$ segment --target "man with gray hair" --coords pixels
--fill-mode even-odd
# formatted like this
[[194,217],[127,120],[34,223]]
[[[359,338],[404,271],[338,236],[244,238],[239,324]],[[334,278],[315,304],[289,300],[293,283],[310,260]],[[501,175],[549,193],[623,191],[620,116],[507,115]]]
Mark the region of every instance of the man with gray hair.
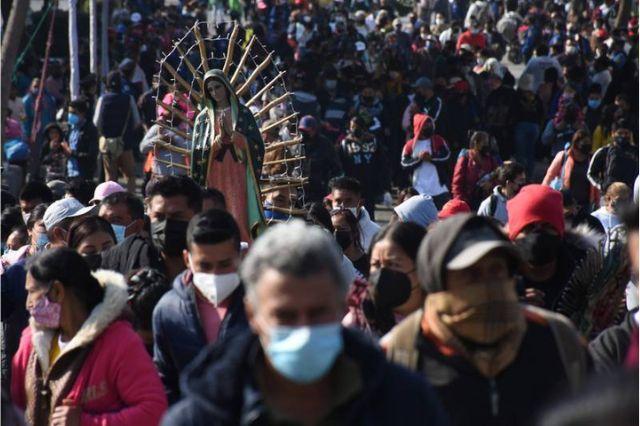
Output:
[[345,312],[345,297],[348,283],[342,272],[339,249],[328,233],[299,221],[292,221],[272,228],[256,241],[239,269],[247,294],[245,305],[251,331],[228,339],[224,345],[208,346],[187,369],[182,379],[184,399],[171,409],[163,421],[165,425],[181,424],[196,425],[246,422],[254,424],[294,423],[303,424],[337,423],[398,424],[444,424],[442,409],[426,381],[421,377],[388,363],[380,351],[358,332],[342,328],[340,322]]

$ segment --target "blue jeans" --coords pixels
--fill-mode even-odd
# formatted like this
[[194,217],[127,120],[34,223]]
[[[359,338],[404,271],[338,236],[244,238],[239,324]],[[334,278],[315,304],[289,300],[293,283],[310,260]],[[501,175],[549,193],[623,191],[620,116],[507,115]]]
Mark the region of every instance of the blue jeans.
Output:
[[535,149],[540,133],[540,127],[538,124],[529,122],[520,122],[515,125],[514,133],[515,159],[524,166],[528,177],[532,175],[534,169],[535,153]]

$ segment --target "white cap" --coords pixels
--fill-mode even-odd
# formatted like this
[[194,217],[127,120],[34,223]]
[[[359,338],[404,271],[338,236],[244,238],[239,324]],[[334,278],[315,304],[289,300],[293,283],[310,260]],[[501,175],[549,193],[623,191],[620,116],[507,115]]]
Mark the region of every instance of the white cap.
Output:
[[64,219],[81,216],[91,211],[96,207],[92,206],[84,207],[76,198],[64,198],[63,199],[53,202],[46,210],[44,214],[43,221],[46,230],[48,231]]
[[134,13],[132,13],[130,17],[131,22],[135,23],[136,24],[140,22],[142,18],[140,13],[136,12]]

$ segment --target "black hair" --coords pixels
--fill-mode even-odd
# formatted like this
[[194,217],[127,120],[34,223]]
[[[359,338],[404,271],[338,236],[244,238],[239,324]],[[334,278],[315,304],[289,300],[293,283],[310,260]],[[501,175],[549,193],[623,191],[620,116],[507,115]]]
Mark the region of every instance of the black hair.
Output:
[[362,193],[362,187],[360,183],[357,179],[346,176],[330,179],[329,186],[331,191],[338,190],[345,190],[350,191],[359,195],[363,194]]
[[590,85],[588,94],[592,94],[594,93],[600,95],[602,92],[602,86],[598,83],[594,83]]
[[21,211],[20,207],[16,206],[10,206],[2,210],[1,216],[0,227],[1,225],[0,231],[2,234],[2,241],[6,240],[9,234],[13,228],[17,226],[24,225],[23,220],[21,215]]
[[171,287],[165,275],[161,272],[155,269],[146,267],[131,272],[127,278],[128,303],[135,316],[136,324],[136,328],[147,330],[152,330],[152,315],[155,307],[163,295],[171,289]]
[[113,70],[108,73],[106,80],[106,84],[108,89],[112,92],[120,93],[122,84],[121,79],[121,74],[118,70]]
[[563,207],[565,208],[576,205],[576,201],[571,190],[569,188],[565,188],[560,191],[562,196],[563,202]]
[[195,212],[200,212],[202,209],[202,190],[198,184],[192,179],[186,176],[173,176],[169,175],[161,178],[152,185],[147,195],[149,199],[159,195],[166,198],[177,196],[183,196],[187,198],[187,204],[189,208]]
[[89,109],[88,102],[86,98],[84,97],[79,97],[69,103],[69,107],[72,108],[78,112],[79,112],[86,115]]
[[217,244],[232,239],[234,242],[238,251],[240,250],[241,237],[239,228],[235,220],[231,214],[223,210],[215,209],[211,209],[198,214],[191,219],[188,226],[186,236],[187,248],[190,248],[191,244]]
[[28,230],[32,230],[38,221],[42,221],[47,208],[48,208],[48,204],[41,203],[37,205],[31,212],[27,221],[26,225]]
[[378,242],[387,239],[400,247],[408,257],[410,257],[415,263],[417,256],[418,250],[422,241],[427,233],[425,228],[418,225],[412,222],[394,222],[381,229],[374,237],[369,248],[369,254]]
[[321,202],[312,202],[306,207],[307,211],[306,220],[314,224],[321,226],[326,229],[332,233],[334,232],[334,228],[332,224],[331,217],[329,212]]
[[628,231],[633,231],[638,232],[639,218],[639,210],[638,206],[635,202],[629,204],[623,211],[621,217],[623,223]]
[[3,189],[1,190],[0,201],[0,207],[2,210],[6,207],[10,207],[16,205],[17,205],[17,199],[7,190]]
[[208,199],[212,200],[215,204],[222,206],[226,210],[226,200],[224,194],[216,188],[206,188],[203,192],[203,200]]
[[21,246],[28,244],[29,242],[28,232],[26,226],[21,224],[15,226],[11,228],[9,234],[6,234],[7,239],[10,233],[17,232],[21,237]]
[[351,233],[353,241],[357,248],[363,249],[361,242],[361,234],[360,227],[358,223],[358,220],[354,214],[350,210],[343,208],[338,208],[340,209],[335,209],[330,212],[331,217],[339,215],[345,217],[350,228]]
[[506,184],[507,181],[514,181],[516,177],[526,172],[523,165],[515,161],[504,162],[497,172],[497,181],[502,185]]
[[53,200],[53,195],[51,190],[45,183],[38,181],[30,181],[25,185],[20,193],[19,198],[21,200],[27,201],[31,201],[36,199],[40,199],[43,203],[51,203]]
[[126,204],[129,213],[134,220],[140,219],[144,219],[144,205],[142,201],[136,196],[128,192],[120,192],[116,192],[109,195],[102,199],[99,206],[112,206],[120,204]]
[[79,177],[71,178],[69,182],[65,188],[65,192],[67,193],[84,205],[88,205],[93,196],[95,190],[96,184],[91,180],[84,179]]
[[558,80],[559,76],[558,70],[554,67],[550,67],[544,70],[544,81],[550,83],[554,83]]
[[36,256],[31,258],[28,263],[28,270],[35,280],[44,284],[49,284],[55,281],[60,281],[66,290],[70,290],[75,296],[79,302],[84,304],[88,313],[104,299],[104,289],[92,274],[89,266],[82,256],[72,249],[64,247],[47,250]]
[[549,53],[549,48],[546,44],[542,43],[538,45],[535,50],[536,56],[547,56]]
[[73,221],[68,231],[67,238],[67,246],[71,248],[76,249],[83,240],[90,235],[99,232],[104,232],[108,234],[112,237],[114,243],[116,243],[117,239],[110,223],[104,219],[98,216],[89,216],[77,219]]

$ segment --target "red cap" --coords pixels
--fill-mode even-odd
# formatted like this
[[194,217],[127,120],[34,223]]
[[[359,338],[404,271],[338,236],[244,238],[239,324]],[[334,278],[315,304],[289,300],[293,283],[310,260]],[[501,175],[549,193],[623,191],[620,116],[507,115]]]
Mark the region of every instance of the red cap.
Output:
[[464,200],[458,199],[451,199],[443,205],[442,210],[438,214],[438,219],[442,220],[457,214],[466,213],[472,212],[469,206]]
[[517,195],[507,202],[508,221],[509,239],[514,240],[523,229],[531,224],[544,223],[551,225],[557,231],[560,236],[564,236],[564,224],[562,194],[558,191],[554,190],[546,185],[534,184],[523,187]]

